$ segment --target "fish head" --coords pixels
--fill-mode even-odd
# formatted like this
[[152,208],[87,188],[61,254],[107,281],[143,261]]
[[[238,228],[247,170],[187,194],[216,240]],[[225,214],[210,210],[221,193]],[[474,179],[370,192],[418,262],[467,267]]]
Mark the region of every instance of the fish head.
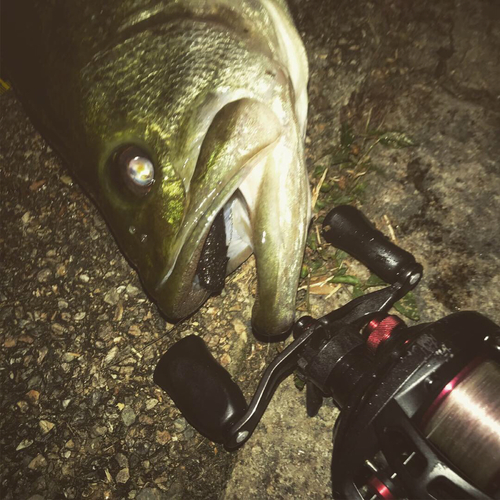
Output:
[[294,318],[295,297],[309,219],[309,190],[302,149],[303,131],[296,117],[294,89],[287,71],[268,53],[228,32],[225,26],[193,20],[187,20],[159,29],[134,32],[96,54],[85,66],[79,76],[85,157],[77,174],[102,211],[121,248],[136,268],[145,287],[168,319],[182,319],[197,310],[211,294],[221,292],[226,277],[254,252],[256,256],[258,284],[252,323],[256,331],[272,336],[289,330]]
[[[249,215],[239,188],[251,175],[257,164],[273,148],[280,136],[280,126],[275,116],[265,105],[250,99],[240,99],[223,106],[213,118],[198,151],[192,151],[196,164],[187,187],[173,160],[179,152],[167,147],[159,134],[149,131],[145,134],[131,133],[131,129],[116,134],[107,141],[108,146],[101,158],[97,184],[98,202],[119,244],[136,268],[146,289],[156,301],[165,315],[174,320],[184,318],[199,308],[210,295],[221,291],[226,275],[238,267],[252,252]],[[227,231],[237,231],[232,224],[237,217],[235,224],[243,225],[243,240],[238,236],[237,247],[228,258],[229,237]],[[193,138],[189,133],[186,142],[193,145]],[[185,146],[180,144],[180,150],[185,151]]]

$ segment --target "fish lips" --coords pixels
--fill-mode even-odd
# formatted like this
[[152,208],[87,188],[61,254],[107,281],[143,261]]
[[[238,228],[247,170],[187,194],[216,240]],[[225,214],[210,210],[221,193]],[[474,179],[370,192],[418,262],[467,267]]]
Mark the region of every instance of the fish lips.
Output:
[[164,314],[172,320],[180,320],[192,314],[212,295],[221,291],[224,285],[228,263],[224,216],[224,208],[245,178],[250,175],[255,166],[272,148],[273,144],[261,151],[241,168],[232,174],[218,194],[215,187],[205,190],[211,194],[205,197],[186,214],[185,223],[178,238],[177,259],[153,286],[151,293]]

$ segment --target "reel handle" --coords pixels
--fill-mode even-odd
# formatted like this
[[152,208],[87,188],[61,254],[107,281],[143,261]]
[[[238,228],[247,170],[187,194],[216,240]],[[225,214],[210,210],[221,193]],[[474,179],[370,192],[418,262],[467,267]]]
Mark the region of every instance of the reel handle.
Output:
[[234,422],[240,418],[247,410],[247,405],[244,397],[239,387],[232,379],[229,373],[215,360],[202,339],[194,335],[190,335],[175,343],[161,358],[154,372],[153,378],[155,383],[165,390],[186,419],[194,428],[213,442],[224,443],[228,440],[228,432]]
[[418,270],[421,266],[417,264],[413,255],[390,242],[388,238],[375,228],[369,220],[357,208],[347,205],[341,205],[330,211],[326,216],[323,223],[323,237],[327,242],[349,254],[372,270],[376,275],[389,284],[401,283]]

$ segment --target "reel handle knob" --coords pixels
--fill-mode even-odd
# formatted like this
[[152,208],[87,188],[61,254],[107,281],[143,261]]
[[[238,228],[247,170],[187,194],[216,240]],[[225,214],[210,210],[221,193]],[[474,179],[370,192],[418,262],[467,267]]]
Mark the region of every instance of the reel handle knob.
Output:
[[422,267],[417,264],[413,255],[390,242],[388,238],[375,228],[369,220],[357,208],[347,205],[341,205],[330,211],[326,216],[323,223],[323,236],[326,241],[336,247],[345,251],[368,267],[378,276],[389,284],[401,283],[414,274],[420,278]]
[[203,340],[195,335],[191,335],[175,343],[161,358],[156,368],[153,376],[154,382],[166,391],[188,422],[198,431],[214,442],[225,443],[229,437],[228,433],[231,425],[243,415],[247,409],[246,401],[240,389],[225,369],[214,359]]

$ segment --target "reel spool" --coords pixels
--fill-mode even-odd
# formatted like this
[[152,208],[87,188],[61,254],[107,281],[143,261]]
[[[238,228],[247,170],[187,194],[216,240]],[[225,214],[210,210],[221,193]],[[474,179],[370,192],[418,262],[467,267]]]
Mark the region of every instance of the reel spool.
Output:
[[500,457],[498,452],[500,445],[500,366],[493,361],[477,358],[468,365],[451,381],[446,385],[428,411],[429,415],[423,419],[422,428],[427,438],[461,470],[463,470],[481,490],[494,492],[500,488]]
[[460,312],[433,323],[407,327],[400,318],[387,314],[393,304],[417,285],[422,275],[422,268],[409,253],[392,244],[352,206],[334,208],[325,219],[322,232],[325,240],[356,257],[390,285],[354,300],[321,318],[302,317],[293,327],[294,339],[266,369],[251,402],[247,404],[238,386],[212,356],[202,339],[191,335],[174,344],[162,357],[154,373],[154,381],[167,392],[189,422],[210,440],[221,443],[229,450],[236,449],[249,439],[280,382],[294,371],[307,383],[306,403],[308,416],[316,416],[324,397],[331,397],[341,410],[334,429],[332,461],[332,486],[334,498],[364,499],[419,498],[500,498],[500,327],[477,312]]

